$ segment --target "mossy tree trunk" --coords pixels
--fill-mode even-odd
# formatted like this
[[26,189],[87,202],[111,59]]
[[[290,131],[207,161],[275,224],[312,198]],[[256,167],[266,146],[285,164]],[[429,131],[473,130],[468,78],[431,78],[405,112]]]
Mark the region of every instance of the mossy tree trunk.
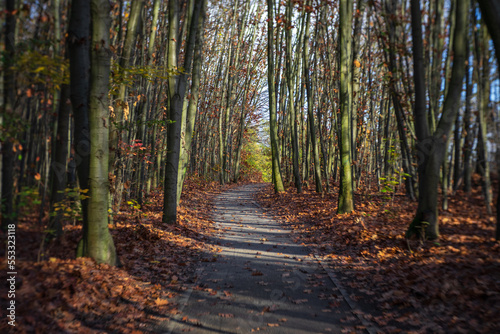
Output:
[[341,0],[340,3],[340,74],[340,125],[341,132],[339,137],[340,159],[341,164],[340,169],[340,183],[338,207],[338,213],[340,214],[353,212],[354,208],[352,181],[351,151],[350,110],[352,106],[351,102],[352,98],[351,83],[352,70],[351,59],[351,43],[352,20],[353,8],[353,1]]
[[77,255],[91,257],[99,263],[106,263],[112,265],[117,265],[118,261],[113,240],[108,227],[108,206],[109,184],[108,172],[109,146],[109,105],[108,94],[109,90],[110,58],[111,53],[110,49],[109,38],[111,19],[109,14],[111,10],[108,0],[92,0],[90,5],[92,22],[91,26],[90,69],[90,98],[89,102],[90,110],[89,116],[90,134],[89,186],[88,219],[87,226],[84,230],[83,238],[79,245]]

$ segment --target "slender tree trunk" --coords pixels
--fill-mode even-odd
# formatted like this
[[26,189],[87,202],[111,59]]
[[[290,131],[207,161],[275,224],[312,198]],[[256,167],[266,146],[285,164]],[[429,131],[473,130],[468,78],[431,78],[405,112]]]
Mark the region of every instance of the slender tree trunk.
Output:
[[[465,133],[464,146],[464,190],[469,197],[471,195],[472,187],[471,181],[472,177],[471,161],[473,140],[471,122],[471,107],[472,87],[470,69],[471,67],[468,61],[466,64],[466,92],[465,103],[464,124],[463,128]],[[467,50],[466,52],[468,60],[470,55],[469,44],[467,44]]]
[[279,159],[278,139],[276,113],[277,113],[276,106],[276,89],[275,85],[274,52],[274,32],[273,34],[274,26],[274,0],[267,0],[268,10],[268,79],[269,101],[271,149],[272,153],[272,175],[275,192],[280,192],[284,191],[283,181],[282,181],[280,164]]
[[[462,131],[460,119],[460,111],[456,119],[455,123],[454,136],[454,152],[453,175],[453,192],[455,193],[458,188],[462,178],[461,171],[462,173],[461,164],[461,158],[462,146],[461,133]],[[468,76],[468,73],[466,69],[466,76]]]
[[183,66],[186,72],[182,73],[175,73],[179,68],[176,50],[177,41],[175,37],[178,29],[179,21],[179,8],[177,2],[173,1],[169,3],[169,38],[168,59],[167,64],[170,71],[176,75],[170,75],[169,82],[169,112],[170,122],[168,126],[167,139],[167,155],[165,173],[163,222],[169,224],[176,224],[178,199],[177,194],[181,192],[178,187],[181,146],[182,117],[183,101],[184,101],[187,88],[187,77],[191,70],[194,50],[197,37],[198,24],[201,13],[203,3],[196,4],[191,27],[187,39]]
[[163,223],[170,224],[176,224],[177,212],[177,182],[179,162],[180,140],[182,104],[183,98],[178,90],[178,80],[179,74],[176,74],[177,68],[177,36],[179,21],[179,5],[177,1],[169,1],[168,8],[169,22],[167,68],[171,73],[168,81],[169,119],[169,123],[167,127],[167,155],[165,165],[164,196]]
[[[358,149],[357,144],[358,130],[357,128],[358,116],[360,81],[362,61],[360,55],[361,28],[363,23],[366,1],[364,0],[357,0],[354,28],[353,32],[352,53],[352,60],[351,64],[352,68],[351,74],[352,84],[351,103],[352,103],[350,120],[351,124],[351,161],[357,161],[357,155]],[[356,168],[352,168],[353,178],[356,174]]]
[[[125,83],[120,83],[118,90],[118,95],[115,104],[114,112],[111,118],[110,129],[110,147],[109,166],[110,172],[115,174],[114,183],[112,187],[114,190],[114,194],[110,194],[111,205],[110,209],[114,212],[118,211],[120,207],[123,187],[124,178],[123,174],[124,172],[122,162],[119,155],[117,153],[119,140],[123,125],[123,121],[131,117],[127,100],[125,96],[127,87]],[[121,56],[119,60],[120,71],[126,70],[130,65],[131,57],[139,30],[141,15],[144,5],[144,0],[132,0],[131,6],[123,48]]]
[[479,126],[478,137],[478,162],[481,170],[483,194],[488,214],[492,214],[492,196],[490,174],[489,153],[487,143],[488,124],[487,115],[489,110],[490,94],[490,71],[489,60],[490,56],[489,47],[489,41],[490,39],[486,27],[483,22],[481,29],[480,35],[476,44],[477,56],[478,60],[481,65],[481,70],[479,73],[479,96],[478,121]]
[[[0,117],[2,117],[0,124],[9,130],[15,116],[14,113],[16,95],[15,90],[15,74],[12,68],[15,57],[15,46],[16,40],[15,36],[16,26],[16,17],[15,12],[16,8],[14,0],[7,0],[5,3],[6,16],[5,25],[5,37],[4,69],[3,78],[4,82],[3,93],[3,109]],[[0,200],[2,223],[2,229],[6,230],[9,225],[16,222],[14,215],[13,201],[14,191],[14,164],[13,139],[14,133],[3,133],[1,137],[2,172],[1,193],[1,202]]]
[[443,161],[448,137],[457,115],[465,69],[468,19],[469,0],[458,1],[456,13],[456,26],[454,35],[453,48],[454,59],[448,93],[445,98],[442,115],[437,125],[436,131],[431,135],[429,129],[425,113],[425,83],[421,69],[423,64],[420,0],[411,0],[412,32],[414,59],[415,101],[414,117],[418,142],[417,146],[419,169],[419,197],[418,206],[415,218],[407,230],[406,237],[409,238],[416,234],[424,235],[430,240],[439,238],[437,201],[438,197],[439,171]]
[[340,214],[353,212],[354,208],[352,182],[350,138],[350,112],[352,95],[351,86],[351,73],[352,69],[351,60],[351,38],[352,24],[353,2],[346,0],[340,0],[340,72],[340,92],[341,132],[339,137],[339,141],[341,168],[340,174],[341,176],[339,193],[338,210],[339,215]]
[[[488,31],[492,38],[495,49],[495,52],[497,60],[497,64],[500,63],[500,26],[497,24],[500,20],[500,3],[495,0],[478,0],[479,5],[484,19],[484,21],[488,28]],[[500,196],[498,196],[497,201],[497,219],[496,236],[496,240],[500,240]],[[500,193],[500,181],[498,184],[499,189],[498,193]],[[500,167],[498,167],[499,171],[500,176]]]
[[303,63],[305,84],[307,95],[307,105],[308,115],[309,133],[312,147],[314,162],[314,169],[316,192],[323,193],[321,171],[321,165],[319,155],[318,142],[316,136],[316,130],[314,114],[313,110],[314,100],[313,92],[311,88],[309,61],[309,36],[310,12],[306,12],[307,17],[305,21],[305,27],[303,47]]
[[[80,189],[84,190],[88,190],[89,168],[90,140],[89,117],[89,98],[90,43],[89,39],[90,35],[90,3],[86,0],[73,0],[71,7],[71,16],[68,31],[68,46],[70,65],[70,96],[73,109],[74,119],[73,144],[74,148],[74,155],[71,160],[71,165],[76,168]],[[82,200],[82,210],[84,235],[88,225],[87,212],[88,199]]]
[[182,138],[181,153],[179,168],[180,170],[179,175],[177,197],[178,202],[180,198],[183,184],[185,179],[189,157],[191,150],[192,139],[193,135],[198,104],[201,70],[203,60],[202,53],[204,37],[204,31],[203,31],[206,14],[207,0],[197,1],[195,5],[197,9],[195,11],[199,17],[193,17],[193,25],[197,24],[196,28],[192,27],[191,29],[193,34],[195,34],[194,47],[194,59],[192,75],[191,95],[187,109],[186,122],[183,133],[181,133]]
[[294,181],[298,193],[302,193],[302,182],[300,174],[299,161],[298,134],[298,123],[295,108],[295,97],[294,84],[292,76],[293,71],[292,66],[292,22],[293,2],[289,1],[286,8],[287,25],[286,30],[286,78],[287,82],[289,99],[288,100],[288,110],[290,114],[292,151],[293,167]]
[[[70,91],[70,86],[64,83],[61,88],[57,125],[57,132],[55,140],[56,141],[54,157],[51,167],[51,181],[51,208],[53,208],[55,203],[61,202],[64,198],[64,189],[66,188],[67,180],[68,138],[71,108],[69,103]],[[56,214],[51,219],[48,229],[53,230],[52,234],[59,238],[62,234],[62,229],[61,216],[62,212],[53,212]]]

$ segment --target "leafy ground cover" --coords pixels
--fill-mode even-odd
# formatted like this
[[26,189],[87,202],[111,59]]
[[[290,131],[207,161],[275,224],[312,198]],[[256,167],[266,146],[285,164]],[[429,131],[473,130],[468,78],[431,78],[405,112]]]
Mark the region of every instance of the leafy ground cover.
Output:
[[[212,205],[210,200],[223,189],[218,185],[193,178],[186,181],[179,211],[178,227],[161,225],[162,197],[157,191],[148,198],[148,203],[139,208],[135,202],[124,203],[122,210],[115,218],[115,224],[110,227],[122,266],[117,268],[106,265],[99,265],[89,258],[74,259],[77,242],[81,235],[81,226],[66,225],[62,241],[45,249],[44,260],[37,261],[43,232],[34,216],[26,216],[20,220],[16,233],[17,249],[16,269],[18,273],[16,287],[16,333],[105,333],[109,332],[130,333],[151,332],[154,324],[163,319],[166,315],[178,312],[172,298],[181,293],[193,275],[194,264],[198,261],[204,261],[214,249],[204,242],[211,232],[213,223],[209,217]],[[1,248],[2,261],[0,270],[1,280],[6,283],[5,247]],[[5,333],[14,330],[4,321],[0,321],[0,332]],[[7,295],[2,293],[0,301],[2,310],[7,310]]]
[[[480,192],[475,192],[469,197],[460,192],[450,198],[450,209],[440,213],[440,243],[412,241],[408,244],[403,235],[417,205],[400,194],[389,198],[383,194],[363,190],[356,198],[356,211],[350,215],[336,215],[337,194],[317,194],[309,189],[298,195],[292,187],[282,194],[275,194],[269,185],[257,198],[261,205],[292,231],[297,242],[306,244],[338,273],[342,284],[360,307],[356,312],[378,326],[383,333],[411,332],[416,333],[500,333],[500,246],[493,238],[495,226],[494,216],[487,215]],[[135,202],[125,202],[111,229],[122,267],[99,265],[87,258],[74,259],[76,244],[81,235],[81,226],[65,225],[64,239],[46,248],[42,261],[37,261],[43,233],[37,219],[37,210],[21,219],[17,231],[16,333],[102,333],[109,332],[132,333],[148,333],[154,331],[153,327],[167,316],[178,312],[174,299],[192,281],[195,264],[199,261],[210,261],[217,250],[206,242],[213,229],[210,213],[212,209],[211,198],[224,189],[214,183],[192,178],[186,182],[180,208],[178,226],[162,226],[161,221],[162,195],[154,192],[140,209]],[[0,280],[6,281],[5,248],[1,248]],[[0,297],[0,307],[5,310],[8,301],[3,293]],[[4,320],[0,325],[0,332],[8,332],[10,328]]]
[[342,283],[361,307],[360,314],[376,325],[385,333],[411,332],[418,333],[500,333],[500,244],[494,241],[495,217],[487,215],[480,192],[475,192],[469,197],[460,192],[450,198],[449,210],[440,213],[440,227],[441,237],[438,243],[413,241],[406,243],[404,233],[416,209],[416,204],[400,194],[390,199],[379,193],[363,191],[362,195],[355,195],[356,211],[349,215],[337,215],[337,194],[318,194],[309,189],[300,194],[291,188],[281,194],[274,194],[273,187],[269,186],[256,197],[260,204],[295,233],[297,242],[306,244],[314,252],[320,254],[337,272],[341,273]]

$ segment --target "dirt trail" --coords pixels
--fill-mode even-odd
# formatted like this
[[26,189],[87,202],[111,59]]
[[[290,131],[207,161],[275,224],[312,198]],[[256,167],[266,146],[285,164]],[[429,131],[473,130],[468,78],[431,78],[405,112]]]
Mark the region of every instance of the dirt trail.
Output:
[[290,231],[283,228],[274,220],[268,217],[253,199],[252,194],[259,190],[262,185],[251,184],[232,189],[218,196],[215,201],[216,207],[215,218],[218,234],[211,240],[222,249],[213,262],[201,262],[197,271],[197,281],[179,300],[179,314],[161,325],[161,333],[250,333],[256,331],[271,333],[366,333],[363,325],[353,312],[331,274],[327,273],[308,248],[292,241]]

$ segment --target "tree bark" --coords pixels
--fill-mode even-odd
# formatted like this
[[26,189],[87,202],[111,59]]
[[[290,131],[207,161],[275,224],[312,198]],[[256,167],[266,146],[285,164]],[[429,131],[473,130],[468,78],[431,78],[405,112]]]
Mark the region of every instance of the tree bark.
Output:
[[286,77],[288,89],[288,109],[290,116],[290,127],[291,134],[290,138],[292,143],[293,172],[295,185],[298,193],[302,193],[302,182],[300,173],[299,162],[298,133],[298,124],[295,107],[295,98],[294,81],[292,77],[293,73],[292,64],[292,23],[293,1],[289,1],[286,8],[287,25],[286,30]]
[[273,34],[274,26],[274,0],[267,0],[268,12],[268,81],[269,101],[270,123],[270,128],[272,163],[272,175],[275,192],[279,193],[284,191],[283,181],[282,181],[280,164],[279,160],[278,137],[277,131],[276,106],[276,94],[274,60],[274,32]]
[[99,263],[104,263],[115,265],[119,264],[112,237],[108,228],[108,207],[109,185],[108,171],[109,147],[109,102],[108,98],[110,67],[110,54],[109,33],[111,21],[109,13],[111,10],[109,0],[92,0],[91,5],[92,31],[90,55],[91,66],[90,71],[90,98],[89,102],[90,110],[89,114],[90,136],[91,145],[90,150],[89,183],[88,225],[84,232],[83,240],[79,244],[77,255],[91,257]]
[[167,128],[167,152],[165,166],[164,193],[163,224],[176,224],[177,212],[177,182],[179,162],[180,146],[180,139],[182,112],[182,106],[183,98],[180,94],[178,83],[178,76],[179,78],[177,59],[177,37],[179,22],[179,6],[178,1],[169,1],[168,6],[169,25],[168,36],[168,44],[167,67],[169,71],[168,88],[168,95],[169,105],[168,116],[169,122]]
[[423,65],[422,52],[422,41],[420,7],[420,0],[411,0],[413,50],[414,55],[415,104],[414,115],[418,143],[417,143],[419,170],[419,191],[418,206],[416,214],[406,233],[407,238],[417,235],[424,235],[428,239],[433,240],[439,238],[438,219],[438,197],[439,171],[443,161],[448,137],[457,115],[465,70],[469,2],[469,0],[458,1],[456,13],[456,26],[454,35],[453,48],[454,59],[448,93],[445,98],[442,114],[435,131],[431,136],[425,116],[425,83],[421,69]]
[[[15,4],[15,0],[7,0],[5,3],[6,16],[5,25],[5,54],[3,80],[4,80],[3,95],[3,108],[0,121],[0,125],[7,129],[14,118],[15,98],[15,75],[12,66],[14,64],[15,52],[15,33],[16,27]],[[16,222],[14,215],[13,201],[14,191],[14,164],[13,139],[13,133],[3,133],[0,138],[1,142],[2,170],[0,208],[1,206],[2,229],[7,230],[8,226]]]
[[338,209],[338,214],[348,213],[352,212],[354,207],[352,181],[350,137],[350,112],[352,96],[351,85],[352,68],[351,59],[351,41],[353,2],[346,0],[341,0],[340,3],[340,64],[340,112],[341,132],[339,138],[340,157],[341,165],[340,173],[341,177],[340,182]]
[[[321,165],[319,156],[318,141],[316,135],[316,127],[313,109],[314,105],[314,100],[313,91],[311,88],[310,72],[309,53],[309,34],[310,16],[310,12],[306,10],[305,28],[303,46],[303,63],[305,83],[307,95],[307,108],[309,129],[309,133],[311,141],[314,163],[315,186],[316,192],[321,193],[323,192],[321,172]],[[352,14],[352,7],[351,12]]]
[[[50,192],[51,196],[51,208],[53,208],[55,203],[58,203],[64,199],[64,189],[66,188],[67,180],[68,141],[69,140],[68,135],[71,108],[68,102],[70,93],[70,85],[64,84],[61,89],[57,123],[57,129],[55,150],[51,168],[51,188]],[[59,238],[62,234],[61,212],[55,212],[49,224],[49,230],[52,230],[51,234]]]
[[182,191],[182,187],[185,179],[189,157],[190,153],[196,117],[196,113],[198,105],[201,70],[203,60],[202,53],[204,37],[204,25],[206,14],[207,0],[197,1],[195,5],[197,9],[195,11],[199,17],[194,17],[192,25],[197,24],[197,27],[192,27],[192,34],[195,34],[194,47],[194,54],[192,75],[191,94],[186,112],[186,116],[182,118],[187,123],[182,127],[185,129],[181,134],[181,152],[179,166],[180,171],[179,175],[177,197],[177,201],[179,201]]
[[[89,119],[89,103],[88,99],[89,95],[90,46],[90,24],[91,20],[90,11],[90,3],[86,0],[73,0],[71,7],[71,16],[68,31],[68,46],[70,66],[70,95],[74,117],[74,126],[73,137],[74,155],[70,160],[70,168],[76,168],[80,189],[84,190],[88,189],[89,169],[90,140]],[[82,206],[82,215],[84,234],[88,225],[87,214],[88,199],[81,202]]]
[[[496,0],[477,0],[479,4],[484,20],[488,28],[488,31],[493,41],[496,56],[497,60],[497,64],[500,63],[500,26],[498,23],[500,20],[500,3]],[[500,240],[500,196],[498,196],[497,201],[497,215],[496,240]],[[498,183],[498,187],[497,192],[500,191],[500,183]],[[499,169],[500,172],[500,166]]]

